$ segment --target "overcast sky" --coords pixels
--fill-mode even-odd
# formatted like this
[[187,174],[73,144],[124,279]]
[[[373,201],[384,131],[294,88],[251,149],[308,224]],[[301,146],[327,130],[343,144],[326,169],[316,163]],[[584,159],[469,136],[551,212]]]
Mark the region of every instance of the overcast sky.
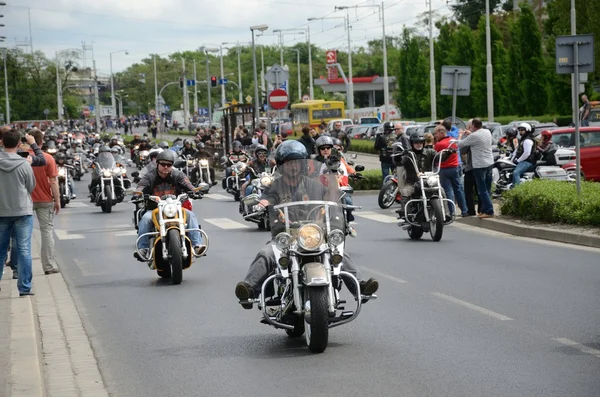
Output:
[[[27,41],[30,35],[28,17],[30,12],[33,47],[53,57],[55,51],[72,48],[81,48],[82,42],[92,44],[99,73],[109,74],[109,53],[127,49],[129,54],[121,53],[113,54],[113,72],[120,71],[152,53],[167,54],[178,51],[193,50],[204,44],[218,45],[223,42],[240,42],[246,44],[251,41],[250,25],[268,24],[269,28],[263,37],[257,38],[258,44],[276,44],[277,40],[271,32],[275,29],[303,28],[308,26],[307,17],[344,17],[345,11],[334,12],[334,6],[351,5],[372,5],[381,3],[372,1],[350,0],[225,0],[218,1],[189,0],[5,0],[7,7],[0,7],[4,28],[0,28],[1,35],[7,37],[4,44],[10,47]],[[426,32],[426,27],[419,25],[419,15],[428,10],[425,0],[388,0],[385,4],[386,35],[398,34],[404,25]],[[352,47],[364,46],[368,40],[381,38],[381,26],[377,7],[350,9]],[[310,22],[311,42],[323,48],[347,49],[347,37],[343,27],[343,19]],[[432,7],[439,14],[450,14],[446,0],[432,0]],[[293,45],[297,42],[305,40],[303,35],[285,34],[284,45]]]

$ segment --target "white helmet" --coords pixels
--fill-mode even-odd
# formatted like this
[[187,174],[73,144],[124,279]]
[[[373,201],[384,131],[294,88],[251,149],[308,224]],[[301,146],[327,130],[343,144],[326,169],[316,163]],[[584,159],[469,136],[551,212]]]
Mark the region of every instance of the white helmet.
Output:
[[518,130],[523,128],[527,132],[531,132],[532,130],[531,124],[523,122],[525,123],[521,123],[517,128]]
[[159,154],[163,152],[163,149],[161,148],[154,148],[149,151],[149,158],[152,159],[157,157],[158,155]]

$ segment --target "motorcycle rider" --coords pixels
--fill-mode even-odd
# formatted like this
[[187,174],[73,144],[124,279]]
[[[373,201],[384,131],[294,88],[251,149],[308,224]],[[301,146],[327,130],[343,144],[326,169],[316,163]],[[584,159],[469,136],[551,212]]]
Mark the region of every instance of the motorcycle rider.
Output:
[[[256,173],[256,175],[248,170],[246,177],[246,180],[240,189],[242,198],[252,193],[252,188],[251,181],[256,178],[263,172],[270,172],[273,165],[269,161],[267,157],[268,149],[263,145],[257,145],[254,152],[255,157],[251,159],[248,163],[249,168],[252,168]],[[243,204],[240,199],[240,211],[242,210]]]
[[154,171],[156,168],[156,159],[159,154],[163,152],[163,150],[159,148],[154,148],[149,151],[149,161],[147,165],[140,171],[138,178],[141,180],[143,176],[150,172]]
[[507,152],[511,153],[511,154],[515,152],[517,148],[519,143],[518,137],[518,133],[517,128],[511,127],[506,130],[504,138],[500,140],[498,145],[500,149],[505,148]]
[[197,153],[197,150],[193,148],[191,139],[185,139],[183,143],[183,148],[181,152],[181,156],[186,159],[189,155],[189,158],[195,158]]
[[[67,167],[66,169],[66,164],[67,156],[62,152],[58,152],[55,156],[55,160],[57,167],[65,167],[65,171],[70,175],[70,171]],[[70,195],[70,199],[76,199],[76,195],[74,191],[73,180],[72,178],[68,178],[68,187],[71,194]]]
[[539,145],[538,144],[538,149],[541,154],[541,160],[545,162],[549,165],[556,165],[556,160],[553,155],[556,150],[556,146],[552,140],[552,134],[549,130],[544,130],[541,135],[542,139]]
[[[209,168],[209,173],[211,181],[213,186],[217,184],[215,177],[214,160],[212,156],[206,150],[205,144],[201,141],[196,144],[196,152],[195,157],[199,160],[205,159],[208,160]],[[199,169],[196,167],[192,172],[192,177],[194,180],[198,180],[198,175]]]
[[231,166],[238,162],[242,162],[246,163],[249,159],[248,155],[246,153],[243,149],[242,143],[238,141],[234,141],[232,146],[232,150],[227,158],[226,165],[226,177],[223,181],[223,189],[226,189],[231,186],[227,186],[227,178],[232,176],[232,171]]
[[164,141],[161,141],[158,145],[161,149],[165,150],[169,149],[169,145],[168,142]]
[[[146,174],[141,180],[136,189],[137,197],[142,194],[148,194],[157,196],[170,195],[178,195],[184,192],[193,191],[194,187],[184,173],[173,168],[173,165],[176,160],[176,154],[170,150],[164,150],[156,157],[156,169]],[[138,227],[138,237],[150,232],[153,227],[152,210],[156,208],[156,204],[148,200],[146,203],[147,210],[139,222]],[[149,236],[144,236],[139,239],[139,248],[140,256],[136,250],[134,257],[141,261],[145,261],[149,260],[149,254],[150,240]],[[193,248],[195,255],[202,255],[206,249],[206,245],[202,245],[202,240],[201,233],[197,231],[188,232]],[[184,208],[186,215],[187,223],[186,228],[191,229],[198,229],[199,225],[196,217],[194,213]]]
[[375,150],[379,152],[379,158],[381,165],[383,179],[385,180],[386,176],[393,173],[396,166],[391,156],[393,151],[392,146],[397,141],[397,136],[391,133],[394,131],[394,127],[393,123],[388,121],[383,124],[383,133],[377,136],[374,146]]
[[521,176],[536,163],[536,143],[533,137],[534,128],[528,123],[521,123],[517,129],[519,132],[521,137],[518,148],[513,154],[512,159],[516,166],[513,172],[512,181],[514,187],[520,184]]
[[[296,201],[300,201],[302,196],[309,192],[316,192],[325,197],[328,193],[323,186],[306,176],[294,163],[283,168],[281,176],[274,180],[272,185],[264,191],[259,206],[266,207],[279,204],[287,199],[277,193],[282,191],[291,193],[287,200]],[[236,297],[240,300],[247,300],[258,296],[263,282],[274,271],[276,264],[272,246],[270,241],[257,255],[252,263],[244,280],[237,283],[235,290]],[[308,154],[304,146],[295,140],[290,140],[281,144],[275,152],[276,165],[280,167],[289,161],[308,159]],[[358,271],[349,255],[344,252],[342,269],[354,275],[360,282],[360,293],[366,295],[372,295],[378,290],[379,284],[373,277],[366,281],[362,280]],[[356,292],[351,283],[346,283],[347,288],[356,296]],[[253,303],[243,303],[242,306],[246,309],[252,309]]]
[[[424,172],[432,171],[433,162],[436,152],[434,149],[424,149],[425,139],[423,132],[415,132],[410,136],[409,140],[411,147],[405,148],[400,144],[394,145],[394,150],[398,155],[393,157],[397,166],[404,166],[405,182],[402,187],[399,185],[401,196],[400,208],[396,211],[399,215],[400,223],[404,222],[404,215],[405,206],[411,198],[415,189],[414,185],[418,180],[418,174]],[[410,156],[409,152],[414,153],[418,169],[415,168]],[[401,149],[402,152],[398,153]]]

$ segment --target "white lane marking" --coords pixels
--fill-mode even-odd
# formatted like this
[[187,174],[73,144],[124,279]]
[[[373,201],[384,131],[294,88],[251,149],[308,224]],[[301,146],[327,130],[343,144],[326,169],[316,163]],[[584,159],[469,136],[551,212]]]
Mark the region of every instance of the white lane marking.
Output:
[[134,228],[134,230],[131,230],[119,232],[115,233],[114,236],[118,237],[123,236],[137,236],[137,232]]
[[69,234],[67,230],[59,229],[54,229],[56,235],[59,240],[67,240],[80,239],[84,239],[85,237],[84,235],[80,234]]
[[228,196],[216,193],[208,193],[210,194],[206,194],[202,197],[216,200],[232,200],[233,198],[232,196]]
[[362,211],[358,212],[354,213],[355,216],[370,219],[378,222],[387,223],[396,223],[399,221],[395,218],[397,217],[382,214],[370,211]]
[[79,259],[74,258],[73,260],[76,265],[80,269],[82,276],[86,277],[89,276],[97,276],[102,274],[91,269],[95,269],[95,267],[87,262]]
[[448,301],[470,309],[497,319],[503,321],[511,320],[513,319],[498,313],[484,308],[470,303],[453,297],[439,292],[433,292],[432,295],[444,299]]
[[210,219],[205,219],[203,220],[214,225],[222,229],[245,229],[250,227],[248,226],[234,221],[227,218],[214,218]]
[[80,208],[89,207],[89,205],[79,201],[72,201],[70,202],[69,202],[65,208],[65,209],[72,208]]
[[600,358],[600,350],[595,349],[584,345],[569,339],[565,338],[554,338],[552,339],[566,346],[568,346],[576,349],[584,353],[592,355],[598,358]]
[[364,266],[361,266],[362,269],[366,271],[398,283],[408,283],[405,280],[388,275]]

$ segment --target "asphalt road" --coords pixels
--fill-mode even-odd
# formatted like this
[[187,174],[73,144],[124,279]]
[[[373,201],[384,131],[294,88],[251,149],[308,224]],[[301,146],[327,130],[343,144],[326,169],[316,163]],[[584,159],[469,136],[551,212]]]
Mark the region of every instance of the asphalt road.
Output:
[[378,210],[375,196],[355,196],[355,203],[364,206],[357,214],[358,238],[348,240],[349,251],[365,277],[377,277],[380,281],[379,300],[367,303],[356,321],[330,331],[330,345],[322,355],[309,354],[303,339],[291,340],[283,332],[259,323],[259,311],[242,310],[233,294],[235,283],[243,278],[257,251],[270,237],[242,219],[232,198],[219,190],[195,203],[194,211],[211,240],[208,254],[185,272],[182,285],[170,285],[132,257],[135,235],[131,220],[133,205],[122,203],[115,206],[112,214],[104,214],[84,197],[88,181],[75,182],[79,198],[65,208],[55,220],[60,265],[80,310],[110,392],[115,396],[218,396],[247,395],[276,396],[599,396],[600,388],[600,250],[528,240],[459,225],[447,227],[441,242],[434,244],[428,236],[415,243],[396,224],[390,210]]

